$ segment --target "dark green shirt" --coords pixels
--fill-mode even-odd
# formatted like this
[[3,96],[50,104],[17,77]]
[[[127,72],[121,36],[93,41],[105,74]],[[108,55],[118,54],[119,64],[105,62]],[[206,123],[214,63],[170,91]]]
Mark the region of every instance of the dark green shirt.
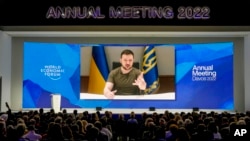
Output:
[[133,84],[137,78],[140,74],[141,73],[140,70],[136,69],[137,68],[132,68],[132,69],[129,73],[125,74],[122,73],[121,68],[122,67],[118,67],[110,72],[107,82],[112,82],[114,84],[112,92],[113,90],[117,90],[117,91],[115,95],[138,95],[142,93],[138,87],[139,86],[133,85]]

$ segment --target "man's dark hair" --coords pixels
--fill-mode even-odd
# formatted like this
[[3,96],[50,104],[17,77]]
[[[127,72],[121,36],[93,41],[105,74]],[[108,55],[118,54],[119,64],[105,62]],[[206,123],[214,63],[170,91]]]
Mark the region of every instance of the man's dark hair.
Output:
[[121,56],[120,57],[122,57],[122,55],[126,54],[124,55],[130,55],[130,53],[133,57],[134,55],[134,54],[132,50],[126,49],[121,52]]
[[102,128],[103,127],[101,122],[100,121],[96,121],[94,124],[94,126],[98,128],[100,131]]

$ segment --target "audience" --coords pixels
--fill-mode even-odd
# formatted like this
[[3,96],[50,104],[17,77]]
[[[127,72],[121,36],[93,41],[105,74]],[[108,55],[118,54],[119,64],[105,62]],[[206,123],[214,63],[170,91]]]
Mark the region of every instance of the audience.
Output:
[[230,140],[230,131],[236,128],[237,125],[244,126],[248,129],[250,129],[250,112],[242,113],[231,113],[227,112],[217,113],[213,111],[208,113],[200,111],[189,112],[173,113],[166,110],[164,113],[159,113],[155,112],[150,114],[146,112],[141,113],[136,113],[132,111],[129,115],[121,114],[114,115],[111,111],[106,111],[102,115],[99,111],[92,113],[85,111],[80,113],[76,110],[72,113],[68,113],[65,109],[58,113],[55,113],[53,109],[47,112],[42,109],[38,111],[20,111],[13,114],[9,108],[8,112],[0,114],[0,141],[226,141]]

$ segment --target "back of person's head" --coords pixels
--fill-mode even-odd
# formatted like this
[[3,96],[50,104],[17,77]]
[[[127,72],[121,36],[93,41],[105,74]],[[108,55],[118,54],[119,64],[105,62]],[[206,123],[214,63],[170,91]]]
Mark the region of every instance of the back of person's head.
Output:
[[246,116],[244,119],[246,123],[250,122],[250,117]]
[[65,109],[63,109],[62,113],[65,114],[67,113],[67,110]]
[[145,112],[143,112],[142,115],[143,120],[145,120],[148,116],[149,115]]
[[100,131],[102,128],[102,123],[100,121],[96,121],[94,124],[94,126],[98,128]]
[[56,117],[54,122],[57,123],[61,124],[63,120],[62,117],[58,116]]
[[184,120],[184,122],[185,126],[189,124],[192,124],[192,121],[191,120],[187,118],[187,119]]
[[24,120],[22,118],[18,118],[17,120],[17,124],[20,124],[18,123],[22,124],[21,123],[24,124],[25,124]]
[[28,128],[29,131],[34,131],[35,129],[34,125],[29,125]]
[[222,123],[225,124],[223,123],[228,123],[229,122],[228,117],[224,116],[221,118]]
[[111,116],[109,111],[105,111],[105,113],[104,113],[107,118],[112,118],[109,116]]
[[81,120],[84,130],[87,130],[85,129],[88,124],[88,121],[86,120]]
[[191,138],[187,130],[185,129],[187,128],[181,127],[178,129],[178,136],[177,141],[189,141]]
[[162,125],[166,125],[166,120],[162,117],[160,118],[159,119],[159,124]]
[[166,130],[170,130],[170,125],[174,124],[177,125],[177,123],[174,119],[170,119],[167,123],[166,126]]
[[154,130],[156,126],[154,122],[152,121],[153,122],[149,122],[148,125],[150,131],[153,131]]
[[73,112],[74,115],[76,116],[78,113],[79,112],[75,109]]
[[37,115],[35,115],[33,119],[35,120],[35,124],[40,122],[40,117],[37,113]]
[[124,114],[119,114],[118,117],[118,119],[123,120],[125,119]]
[[70,126],[66,125],[64,126],[62,126],[62,130],[63,136],[67,139],[72,139],[73,138],[73,134],[71,129]]
[[130,114],[130,118],[135,118],[135,113],[132,111]]
[[88,123],[86,126],[86,131],[89,132],[92,127],[93,127],[95,126],[91,123]]
[[237,117],[235,116],[231,116],[229,119],[229,123],[233,122],[237,122]]
[[231,122],[229,125],[229,130],[232,131],[237,127],[237,122]]
[[84,111],[83,113],[83,117],[84,116],[88,117],[89,113],[88,111]]
[[218,132],[218,128],[215,122],[214,121],[210,121],[208,125],[208,130],[214,132],[212,133],[217,133]]
[[49,118],[49,122],[54,122],[55,121],[55,117],[47,117]]
[[53,114],[55,113],[55,110],[54,109],[50,109],[50,113]]
[[145,124],[144,122],[145,126],[149,126],[148,125],[149,122],[153,122],[154,120],[150,117],[149,117],[145,120]]
[[76,123],[72,125],[71,124],[71,128],[72,132],[77,133],[79,132],[79,127]]
[[6,130],[7,140],[10,141],[14,141],[18,140],[18,137],[16,129],[14,126],[15,125],[8,125]]
[[32,119],[29,120],[29,124],[34,125],[36,124],[36,120],[32,118]]
[[178,128],[178,125],[174,124],[171,124],[169,127],[169,132],[170,130],[172,134],[177,134],[179,126]]
[[8,119],[8,114],[2,114],[0,117],[0,119],[5,121],[5,123]]
[[77,126],[78,124],[79,130],[80,131],[82,132],[83,128],[83,124],[81,120],[77,120],[76,122]]
[[99,129],[96,127],[92,127],[91,129],[90,127],[89,133],[90,137],[89,135],[90,139],[92,139],[97,138],[99,135]]
[[206,125],[201,123],[202,124],[198,124],[197,127],[197,132],[200,133],[205,131],[206,129]]
[[70,117],[68,117],[65,121],[67,125],[71,125],[73,123],[73,119]]
[[92,120],[99,120],[99,117],[97,113],[92,113],[91,116]]
[[13,125],[14,126],[15,125],[15,121],[13,120],[8,120],[6,123],[6,125]]
[[204,119],[204,124],[207,125],[210,123],[210,119],[208,117]]
[[33,115],[35,115],[39,114],[38,110],[34,110]]
[[60,124],[58,123],[54,123],[50,130],[51,130],[50,133],[51,133],[50,136],[53,137],[61,137],[62,135],[62,128]]
[[97,116],[100,117],[101,117],[101,115],[100,111],[96,111]]
[[177,125],[180,127],[185,127],[184,121],[181,119],[177,121]]
[[175,118],[175,115],[173,113],[169,112],[168,115],[168,116],[170,120]]
[[221,129],[220,132],[221,135],[224,140],[227,136],[231,135],[230,134],[230,132],[229,128],[224,127],[224,128]]
[[26,128],[25,124],[21,123],[19,123],[18,125],[17,123],[16,129],[17,135],[18,137],[22,137],[24,135]]
[[237,121],[237,125],[246,125],[246,123],[244,119],[241,119]]
[[100,119],[100,123],[101,122],[103,127],[106,127],[108,124],[107,118],[108,117],[104,116]]
[[39,111],[40,114],[44,114],[44,109],[42,108],[40,108]]

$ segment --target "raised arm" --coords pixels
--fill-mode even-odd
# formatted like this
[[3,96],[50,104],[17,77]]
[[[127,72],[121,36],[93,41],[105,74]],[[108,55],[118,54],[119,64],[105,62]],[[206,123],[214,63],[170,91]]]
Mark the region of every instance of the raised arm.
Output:
[[143,76],[143,72],[141,72],[141,73],[137,78],[133,84],[133,85],[137,85],[138,86],[140,90],[145,90],[146,88],[146,83]]

